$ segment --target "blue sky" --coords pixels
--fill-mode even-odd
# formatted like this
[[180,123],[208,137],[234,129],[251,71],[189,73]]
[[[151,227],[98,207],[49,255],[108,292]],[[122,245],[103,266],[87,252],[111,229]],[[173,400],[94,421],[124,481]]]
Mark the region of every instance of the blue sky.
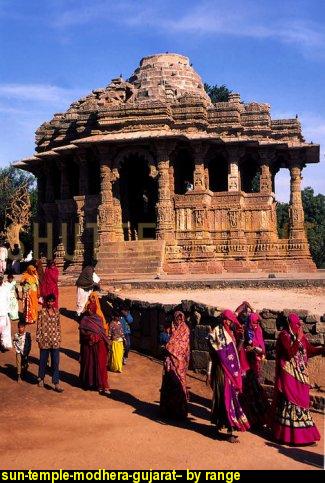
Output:
[[[187,55],[202,78],[210,84],[225,84],[234,91],[240,93],[243,100],[271,103],[273,118],[299,116],[306,140],[321,144],[321,164],[308,166],[303,173],[303,184],[313,186],[316,192],[325,193],[324,171],[325,141],[325,2],[321,0],[209,0],[203,1],[179,0],[0,0],[0,167],[34,152],[34,131],[42,122],[51,118],[53,113],[65,110],[72,101],[95,88],[106,86],[112,78],[122,73],[124,77],[130,76],[143,56],[160,52],[175,52]],[[280,200],[288,197],[288,173],[280,174],[277,180],[277,195]]]

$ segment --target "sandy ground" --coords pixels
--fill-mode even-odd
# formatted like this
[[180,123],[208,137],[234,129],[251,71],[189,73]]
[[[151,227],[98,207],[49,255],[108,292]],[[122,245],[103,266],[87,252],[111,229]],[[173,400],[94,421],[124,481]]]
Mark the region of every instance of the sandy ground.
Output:
[[132,298],[150,302],[171,303],[178,303],[184,299],[192,300],[223,308],[228,308],[235,310],[243,300],[249,301],[253,307],[259,310],[266,308],[280,310],[285,308],[294,309],[305,309],[309,311],[313,314],[321,315],[325,313],[325,288],[313,288],[285,289],[259,289],[255,288],[247,289],[238,288],[224,289],[186,290],[181,290],[177,289],[173,290],[138,290],[117,290],[116,293],[121,296],[127,298]]
[[[209,422],[210,392],[196,374],[190,374],[188,380],[191,393],[189,421],[180,425],[167,423],[158,419],[158,406],[162,367],[161,363],[136,353],[131,353],[128,364],[122,374],[109,374],[112,395],[109,399],[94,392],[85,392],[79,387],[78,374],[78,329],[75,320],[62,316],[63,338],[61,353],[61,376],[64,393],[59,395],[52,390],[50,380],[45,389],[37,388],[36,381],[38,354],[37,344],[32,347],[30,373],[27,381],[17,384],[14,378],[15,355],[12,351],[0,355],[0,469],[150,469],[315,469],[323,466],[323,442],[313,448],[291,448],[273,443],[267,435],[261,436],[248,432],[240,435],[240,444],[234,445],[214,439],[214,429]],[[61,292],[61,306],[67,309],[74,309],[74,288],[63,288]],[[320,414],[314,414],[315,420],[322,434],[324,420]],[[30,329],[34,337],[35,327]],[[225,300],[220,294],[220,303]]]

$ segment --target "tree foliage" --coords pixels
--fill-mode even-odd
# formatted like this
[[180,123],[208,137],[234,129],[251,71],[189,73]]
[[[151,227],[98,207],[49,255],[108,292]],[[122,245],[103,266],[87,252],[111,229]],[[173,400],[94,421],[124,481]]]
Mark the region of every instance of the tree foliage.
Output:
[[219,85],[210,85],[206,83],[205,82],[204,87],[204,88],[213,103],[223,102],[227,102],[232,91],[228,89],[225,85],[217,86]]
[[[325,266],[325,196],[321,194],[315,195],[314,190],[310,187],[306,187],[302,192],[302,200],[305,218],[305,226],[308,240],[310,247],[311,255],[317,267],[319,268]],[[288,238],[289,234],[289,204],[278,202],[277,208],[278,234],[280,238]]]

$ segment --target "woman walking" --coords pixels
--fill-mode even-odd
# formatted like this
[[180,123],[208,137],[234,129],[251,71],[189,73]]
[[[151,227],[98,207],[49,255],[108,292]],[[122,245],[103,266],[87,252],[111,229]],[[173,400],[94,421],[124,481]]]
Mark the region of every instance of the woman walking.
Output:
[[301,322],[297,314],[292,313],[288,315],[288,322],[286,327],[280,333],[277,340],[276,349],[276,369],[275,392],[272,410],[272,417],[271,426],[273,433],[275,439],[282,443],[294,445],[307,445],[316,444],[320,439],[320,435],[314,423],[309,410],[310,404],[309,389],[308,358],[324,353],[324,347],[315,347],[310,344],[304,335]]
[[82,386],[86,389],[93,389],[98,390],[100,394],[108,395],[110,394],[107,375],[107,369],[108,347],[109,342],[100,318],[96,313],[96,308],[95,304],[89,304],[87,311],[81,320],[79,325],[80,337],[80,378]]
[[12,274],[8,274],[7,279],[6,285],[8,286],[9,294],[9,309],[10,307],[9,316],[12,322],[19,319],[19,315],[18,311],[19,309],[18,300],[20,300],[19,293],[16,280],[14,279],[14,275]]
[[29,265],[26,270],[23,274],[21,278],[20,285],[22,286],[23,298],[22,296],[23,304],[23,313],[26,323],[30,324],[34,324],[37,320],[38,314],[38,300],[40,295],[39,290],[39,282],[37,274],[36,269],[33,265]]
[[170,338],[165,347],[167,353],[164,364],[160,401],[160,410],[162,416],[178,419],[186,419],[188,412],[188,393],[186,383],[186,377],[189,363],[190,351],[190,330],[186,323],[184,313],[180,311],[176,311],[174,315],[174,320],[172,325]]
[[249,314],[245,332],[245,341],[244,348],[246,355],[246,359],[248,363],[248,368],[243,378],[243,392],[240,398],[242,405],[251,427],[258,428],[266,424],[266,418],[269,411],[269,404],[265,393],[259,381],[261,370],[262,362],[265,358],[265,345],[262,330],[260,326],[260,316],[253,312]]
[[122,324],[119,316],[118,312],[114,312],[112,320],[109,325],[109,332],[108,336],[111,344],[110,351],[110,360],[109,367],[112,372],[117,372],[122,373],[125,338]]
[[239,394],[242,390],[242,378],[234,331],[240,332],[240,325],[234,313],[229,310],[225,310],[221,315],[221,324],[212,329],[209,336],[210,353],[211,361],[208,372],[208,380],[213,391],[213,396],[211,418],[211,422],[216,425],[217,431],[226,426],[228,433],[227,440],[232,443],[238,443],[238,436],[233,434],[233,430],[244,431],[250,427],[246,416],[239,402]]
[[59,272],[54,260],[50,260],[47,262],[47,266],[44,272],[43,278],[40,285],[40,290],[41,296],[44,300],[49,294],[55,294],[55,303],[54,305],[57,310],[59,306],[58,298],[59,296],[58,284]]

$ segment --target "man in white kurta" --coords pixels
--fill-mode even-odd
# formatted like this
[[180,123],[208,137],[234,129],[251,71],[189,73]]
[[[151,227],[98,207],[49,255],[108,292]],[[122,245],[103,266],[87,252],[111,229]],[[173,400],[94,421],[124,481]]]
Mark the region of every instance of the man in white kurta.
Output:
[[0,273],[0,333],[1,343],[4,349],[9,349],[12,347],[11,330],[11,324],[9,316],[10,308],[10,292],[8,286],[4,282],[4,277],[2,273]]

